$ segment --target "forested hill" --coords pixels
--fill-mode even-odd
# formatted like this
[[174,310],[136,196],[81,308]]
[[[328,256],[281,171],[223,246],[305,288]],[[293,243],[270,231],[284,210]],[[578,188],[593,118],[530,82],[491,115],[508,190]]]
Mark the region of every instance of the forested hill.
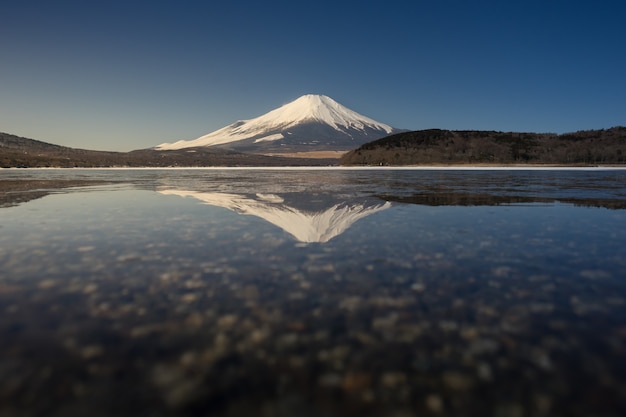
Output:
[[556,164],[575,165],[626,164],[626,126],[607,129],[583,131],[558,135],[552,134],[523,133],[488,131],[455,131],[435,129],[406,132],[393,135],[368,143],[344,155],[339,162],[343,165],[397,165],[442,164]]

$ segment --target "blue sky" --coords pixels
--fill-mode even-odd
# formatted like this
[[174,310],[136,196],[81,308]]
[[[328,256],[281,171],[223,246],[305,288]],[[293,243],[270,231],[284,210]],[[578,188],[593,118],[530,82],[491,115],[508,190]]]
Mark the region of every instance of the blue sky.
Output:
[[127,151],[182,139],[191,140],[240,119],[251,119],[307,93],[325,94],[360,113],[398,128],[480,129],[510,131],[561,132],[626,125],[626,2],[622,0],[585,1],[545,0],[471,1],[451,0],[362,2],[337,0],[308,2],[280,1],[103,1],[4,1],[0,7],[0,131],[72,147]]

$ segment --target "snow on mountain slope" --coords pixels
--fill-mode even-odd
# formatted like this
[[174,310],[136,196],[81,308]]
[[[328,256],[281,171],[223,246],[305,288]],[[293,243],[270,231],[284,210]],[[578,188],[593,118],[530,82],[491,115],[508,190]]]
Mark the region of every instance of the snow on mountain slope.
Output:
[[160,144],[156,149],[160,150],[171,150],[191,147],[225,145],[235,149],[240,148],[248,150],[288,147],[293,151],[303,147],[319,150],[347,150],[399,131],[388,125],[376,121],[347,108],[327,96],[308,94],[254,119],[239,121],[194,140]]
[[192,197],[206,204],[222,207],[236,212],[240,214],[257,216],[282,229],[301,242],[326,242],[342,233],[358,220],[377,212],[392,207],[390,202],[372,204],[363,202],[354,203],[342,202],[334,204],[326,209],[315,211],[301,210],[286,203],[281,196],[270,194],[256,194],[255,196],[212,192],[203,192],[170,189],[158,191],[162,194],[183,197]]

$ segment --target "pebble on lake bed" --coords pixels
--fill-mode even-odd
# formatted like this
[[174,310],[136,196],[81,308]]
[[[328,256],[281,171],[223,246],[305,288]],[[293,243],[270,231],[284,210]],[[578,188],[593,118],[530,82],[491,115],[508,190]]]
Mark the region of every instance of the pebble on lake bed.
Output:
[[473,382],[471,378],[461,373],[449,371],[442,374],[442,380],[445,386],[450,389],[456,391],[464,391],[469,389],[473,386]]
[[334,373],[329,373],[321,375],[318,379],[318,383],[321,387],[326,388],[336,388],[341,386],[343,379],[340,374]]
[[443,400],[440,395],[434,394],[429,394],[425,399],[425,404],[428,410],[434,413],[439,413],[443,412],[444,408],[444,404]]
[[217,321],[217,326],[222,329],[229,329],[233,327],[237,322],[238,320],[238,316],[233,314],[226,314],[228,315],[221,316]]
[[398,387],[407,383],[407,377],[405,373],[401,372],[386,372],[381,375],[380,381],[383,388],[394,389]]
[[90,294],[96,292],[98,289],[98,285],[93,283],[89,284],[88,284],[84,287],[82,292],[85,294]]
[[187,294],[183,294],[180,298],[183,303],[185,303],[189,304],[194,302],[198,300],[199,298],[199,296],[197,294],[193,293],[185,293]]
[[87,360],[94,359],[103,355],[104,353],[104,349],[102,346],[96,345],[92,345],[84,347],[80,350],[80,354],[82,358]]
[[47,279],[43,280],[38,283],[38,287],[41,289],[48,289],[53,287],[58,284],[57,283],[55,280],[51,279]]
[[344,377],[342,381],[342,388],[347,392],[359,392],[364,390],[370,387],[372,379],[371,375],[369,373],[361,372],[348,372]]

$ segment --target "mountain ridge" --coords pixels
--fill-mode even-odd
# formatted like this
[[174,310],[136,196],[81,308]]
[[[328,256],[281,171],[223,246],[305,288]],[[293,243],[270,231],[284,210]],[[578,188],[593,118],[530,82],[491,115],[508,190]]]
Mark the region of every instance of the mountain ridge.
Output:
[[563,134],[484,131],[458,131],[435,129],[407,132],[388,136],[365,144],[344,154],[341,159],[335,157],[311,158],[295,152],[296,157],[287,157],[284,152],[274,156],[246,153],[212,147],[185,148],[180,150],[162,151],[143,149],[127,152],[97,151],[72,148],[0,132],[0,168],[29,167],[169,167],[246,166],[311,166],[362,165],[512,165],[527,165],[531,164],[568,166],[611,165],[626,165],[626,127],[617,126],[609,129],[589,130]]
[[172,143],[163,143],[154,148],[158,150],[172,150],[193,147],[221,147],[250,152],[273,152],[282,151],[291,152],[317,150],[349,150],[368,142],[403,130],[394,128],[351,110],[325,95],[306,94],[280,107],[252,119],[238,121],[193,140],[183,140]]

